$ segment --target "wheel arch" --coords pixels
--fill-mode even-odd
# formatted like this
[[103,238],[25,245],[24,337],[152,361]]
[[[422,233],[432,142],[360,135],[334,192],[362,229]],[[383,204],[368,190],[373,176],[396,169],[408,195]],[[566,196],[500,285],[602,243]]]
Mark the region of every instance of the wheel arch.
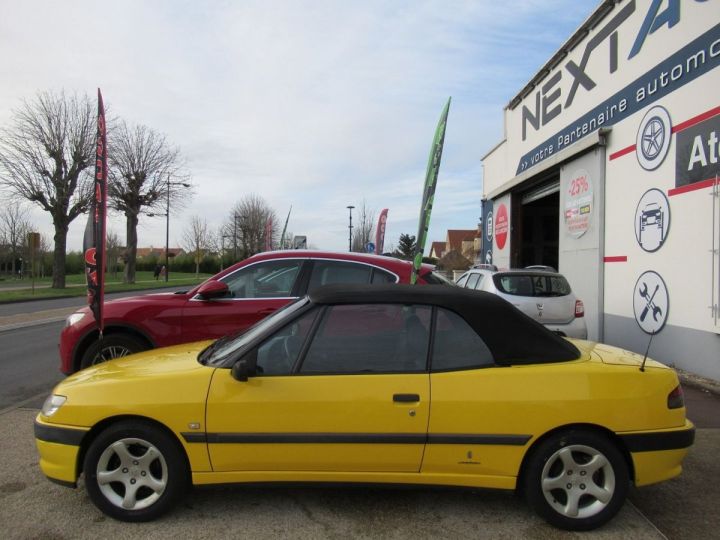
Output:
[[623,456],[627,465],[630,478],[634,483],[635,475],[634,464],[630,453],[627,447],[618,435],[610,430],[602,426],[596,424],[580,423],[559,426],[545,433],[533,441],[523,457],[516,482],[516,491],[521,491],[530,461],[533,454],[542,443],[549,438],[564,432],[578,431],[583,432],[592,432],[601,435],[605,437],[616,446]]
[[184,459],[186,467],[187,477],[186,481],[191,482],[191,469],[189,459],[185,448],[175,432],[174,432],[163,423],[148,417],[137,415],[119,415],[117,416],[109,417],[102,420],[93,426],[82,439],[77,457],[76,468],[76,477],[80,476],[88,449],[96,438],[106,429],[115,424],[126,421],[132,421],[145,424],[161,430],[173,440]]
[[[123,334],[136,338],[148,345],[148,349],[156,348],[154,341],[148,334],[134,326],[124,324],[112,323],[104,328],[104,336]],[[78,342],[73,355],[73,372],[81,370],[81,362],[85,353],[92,343],[98,339],[99,331],[95,329],[88,333]]]

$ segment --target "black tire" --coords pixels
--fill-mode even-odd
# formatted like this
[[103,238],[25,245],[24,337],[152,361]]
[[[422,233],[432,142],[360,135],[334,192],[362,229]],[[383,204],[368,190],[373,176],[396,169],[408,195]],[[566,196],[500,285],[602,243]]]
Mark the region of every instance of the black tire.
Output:
[[104,337],[102,340],[95,340],[86,350],[81,359],[81,370],[92,365],[104,362],[108,360],[125,356],[146,350],[150,348],[145,342],[133,336],[125,334],[112,334]]
[[565,530],[581,531],[594,529],[609,521],[621,508],[626,498],[629,486],[629,475],[627,463],[622,453],[613,442],[601,434],[589,431],[569,431],[551,436],[537,447],[529,458],[523,485],[525,495],[532,509],[552,525]]
[[189,484],[189,474],[186,459],[178,443],[159,427],[137,421],[123,421],[108,427],[92,442],[86,454],[83,467],[86,489],[91,500],[103,512],[114,519],[130,522],[141,522],[153,520],[171,509],[184,494]]

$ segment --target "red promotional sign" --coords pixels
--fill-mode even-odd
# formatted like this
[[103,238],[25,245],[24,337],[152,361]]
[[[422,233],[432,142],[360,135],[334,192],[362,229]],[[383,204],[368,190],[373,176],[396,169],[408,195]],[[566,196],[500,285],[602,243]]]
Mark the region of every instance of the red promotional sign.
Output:
[[508,222],[508,213],[505,204],[500,204],[496,212],[495,217],[494,234],[495,232],[495,241],[498,249],[502,250],[505,246],[507,239],[509,225]]
[[379,218],[378,223],[376,230],[376,234],[375,253],[379,255],[383,254],[384,245],[384,241],[388,209],[386,208],[381,211]]

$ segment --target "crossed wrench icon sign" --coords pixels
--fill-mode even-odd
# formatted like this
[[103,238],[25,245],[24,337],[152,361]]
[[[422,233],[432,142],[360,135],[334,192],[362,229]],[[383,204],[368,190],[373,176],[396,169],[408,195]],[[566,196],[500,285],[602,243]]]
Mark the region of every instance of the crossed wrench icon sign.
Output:
[[652,308],[653,312],[653,317],[654,321],[658,321],[658,315],[662,316],[662,309],[658,306],[654,304],[653,300],[655,296],[659,289],[659,284],[657,284],[654,291],[652,295],[648,295],[648,287],[646,282],[642,282],[642,287],[639,292],[641,296],[646,299],[647,305],[643,310],[640,316],[640,321],[643,322],[647,315],[650,308]]

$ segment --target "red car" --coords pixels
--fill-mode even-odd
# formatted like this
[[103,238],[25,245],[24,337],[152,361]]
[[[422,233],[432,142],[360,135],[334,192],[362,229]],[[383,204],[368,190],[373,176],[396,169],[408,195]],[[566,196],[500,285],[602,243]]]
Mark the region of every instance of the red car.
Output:
[[[322,285],[333,283],[410,283],[411,263],[389,257],[365,254],[294,250],[260,253],[232,266],[189,291],[154,294],[125,298],[107,302],[104,309],[105,326],[104,339],[99,343],[96,325],[87,306],[69,316],[60,337],[61,372],[69,374],[96,363],[153,348],[215,338],[243,330],[293,300]],[[422,265],[417,283],[427,284],[450,283],[444,278],[434,273],[431,265]]]

